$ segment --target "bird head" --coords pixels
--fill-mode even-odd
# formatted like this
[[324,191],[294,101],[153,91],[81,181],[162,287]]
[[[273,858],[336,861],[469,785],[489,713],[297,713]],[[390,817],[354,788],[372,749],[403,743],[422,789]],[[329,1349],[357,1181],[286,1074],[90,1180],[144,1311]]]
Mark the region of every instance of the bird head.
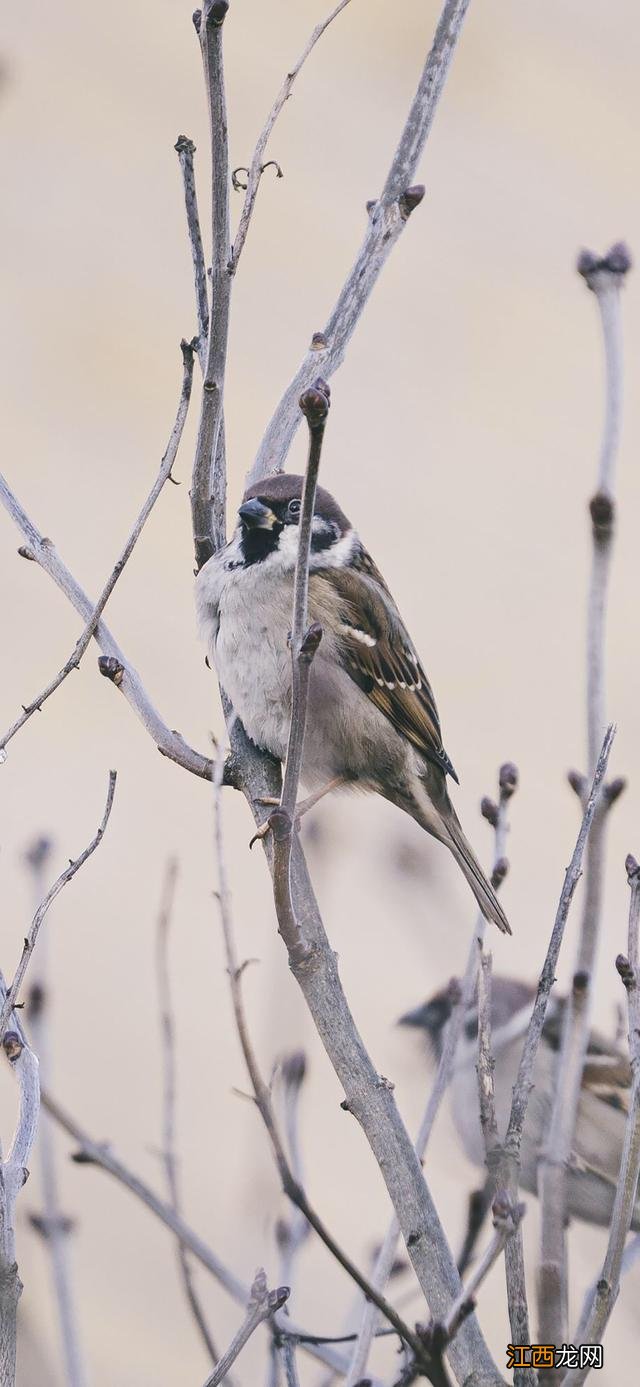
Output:
[[[303,477],[291,474],[276,474],[255,484],[246,491],[238,512],[239,538],[245,564],[260,563],[270,557],[283,569],[295,567],[298,544],[298,528],[302,506]],[[311,555],[323,554],[325,562],[337,557],[340,541],[353,534],[351,524],[328,491],[318,486],[316,491],[311,540]]]

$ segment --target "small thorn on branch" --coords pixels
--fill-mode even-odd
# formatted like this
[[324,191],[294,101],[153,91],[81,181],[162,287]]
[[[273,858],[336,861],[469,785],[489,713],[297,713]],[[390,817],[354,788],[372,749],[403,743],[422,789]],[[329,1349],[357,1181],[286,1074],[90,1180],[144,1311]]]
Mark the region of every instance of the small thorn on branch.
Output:
[[98,668],[101,674],[104,677],[110,680],[118,687],[121,685],[124,674],[124,667],[116,657],[110,656],[100,656],[98,659]]
[[401,216],[404,221],[408,220],[411,214],[419,205],[423,199],[425,194],[425,185],[417,184],[409,187],[399,197],[398,204]]

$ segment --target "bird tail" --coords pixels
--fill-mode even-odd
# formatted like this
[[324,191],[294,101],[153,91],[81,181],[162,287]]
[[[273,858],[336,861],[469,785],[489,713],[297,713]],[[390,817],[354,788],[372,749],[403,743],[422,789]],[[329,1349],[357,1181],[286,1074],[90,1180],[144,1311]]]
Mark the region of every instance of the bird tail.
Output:
[[507,917],[494,891],[476,858],[455,814],[452,809],[451,815],[447,815],[445,822],[448,833],[447,845],[461,868],[469,884],[484,917],[494,922],[503,933],[508,934],[512,933]]

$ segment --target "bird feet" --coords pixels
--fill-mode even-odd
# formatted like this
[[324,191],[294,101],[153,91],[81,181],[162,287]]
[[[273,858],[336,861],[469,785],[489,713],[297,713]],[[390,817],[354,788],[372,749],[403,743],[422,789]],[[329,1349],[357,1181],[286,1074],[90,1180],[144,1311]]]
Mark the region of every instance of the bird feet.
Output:
[[[336,776],[319,789],[303,799],[297,802],[294,817],[294,827],[298,831],[302,817],[318,803],[323,797],[346,782],[343,776]],[[265,821],[256,831],[250,841],[249,846],[250,850],[256,841],[264,839],[271,830],[271,815]],[[280,808],[281,799],[271,796],[257,798],[256,803],[274,808]]]

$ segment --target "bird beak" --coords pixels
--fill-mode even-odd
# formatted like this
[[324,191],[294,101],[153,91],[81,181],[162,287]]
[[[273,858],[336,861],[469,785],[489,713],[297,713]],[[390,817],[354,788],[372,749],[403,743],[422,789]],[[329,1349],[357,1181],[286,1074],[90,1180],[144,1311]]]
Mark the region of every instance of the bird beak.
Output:
[[272,510],[257,498],[253,498],[241,504],[238,513],[242,523],[247,529],[262,529],[271,530],[278,521]]

